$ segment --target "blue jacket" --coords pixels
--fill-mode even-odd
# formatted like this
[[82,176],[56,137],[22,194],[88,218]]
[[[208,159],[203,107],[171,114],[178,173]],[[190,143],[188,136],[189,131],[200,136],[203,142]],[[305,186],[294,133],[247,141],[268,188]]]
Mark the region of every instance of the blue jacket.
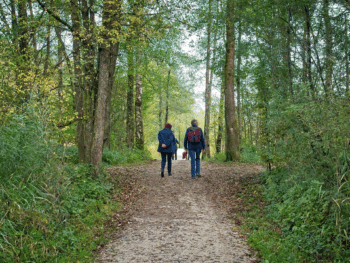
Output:
[[[159,146],[158,147],[158,152],[170,153],[174,153],[176,149],[176,145],[175,138],[173,133],[170,129],[166,128],[165,128],[159,132],[158,135]],[[164,148],[160,145],[165,144],[168,146],[165,148]]]
[[190,150],[205,149],[205,141],[202,129],[198,127],[197,127],[200,131],[200,142],[196,143],[193,143],[188,140],[188,138],[187,133],[188,133],[190,128],[187,129],[186,132],[184,140],[184,148]]

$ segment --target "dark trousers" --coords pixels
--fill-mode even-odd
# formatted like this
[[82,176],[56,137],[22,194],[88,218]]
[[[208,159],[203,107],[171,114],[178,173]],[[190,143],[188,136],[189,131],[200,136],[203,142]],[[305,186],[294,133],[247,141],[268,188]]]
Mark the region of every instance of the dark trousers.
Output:
[[177,160],[177,149],[174,154],[173,152],[172,159],[173,160]]
[[162,159],[161,164],[161,170],[164,171],[166,162],[167,159],[168,162],[168,174],[171,174],[171,168],[172,158],[171,158],[173,153],[166,153],[162,152],[161,155]]

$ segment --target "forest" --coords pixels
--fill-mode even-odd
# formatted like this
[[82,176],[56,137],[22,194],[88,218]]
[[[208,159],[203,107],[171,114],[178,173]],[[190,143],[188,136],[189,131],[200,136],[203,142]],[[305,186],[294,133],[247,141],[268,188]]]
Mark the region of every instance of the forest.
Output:
[[[84,0],[1,0],[0,8],[0,262],[91,262],[94,250],[105,237],[105,230],[97,227],[119,204],[112,199],[120,190],[120,177],[106,174],[103,168],[113,165],[136,165],[157,158],[157,134],[168,122],[172,124],[181,147],[185,131],[193,118],[199,119],[207,144],[204,160],[218,162],[250,162],[262,164],[267,169],[260,177],[260,192],[266,203],[264,210],[265,220],[273,223],[279,231],[261,227],[254,230],[248,238],[250,245],[262,253],[262,262],[350,262],[350,87],[350,34],[350,0]],[[273,238],[278,251],[258,240]]]

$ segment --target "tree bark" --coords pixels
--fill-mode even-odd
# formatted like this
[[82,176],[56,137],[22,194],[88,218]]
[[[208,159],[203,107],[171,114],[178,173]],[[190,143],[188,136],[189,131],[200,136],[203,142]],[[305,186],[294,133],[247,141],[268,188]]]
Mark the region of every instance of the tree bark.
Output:
[[242,61],[241,54],[241,44],[242,28],[241,21],[239,21],[238,24],[238,37],[237,44],[238,46],[237,51],[238,49],[237,56],[237,77],[236,81],[237,85],[237,109],[238,123],[239,135],[240,135],[238,139],[240,144],[242,139],[241,136],[241,128],[242,130],[241,123],[241,59]]
[[[94,123],[94,129],[91,154],[91,162],[95,168],[95,176],[98,174],[100,165],[102,161],[104,134],[107,96],[110,92],[109,89],[113,86],[114,76],[114,71],[116,60],[116,54],[112,54],[118,49],[119,43],[119,39],[115,39],[111,40],[108,34],[111,30],[120,30],[120,14],[121,2],[118,0],[110,1],[104,0],[103,20],[103,24],[105,28],[104,36],[104,41],[101,45],[100,50],[99,60],[98,89]],[[119,24],[114,24],[115,20]]]
[[142,109],[142,91],[143,87],[142,80],[142,75],[140,74],[136,74],[136,91],[135,110],[136,130],[136,138],[135,143],[137,148],[143,150],[144,148],[143,124]]
[[349,52],[348,47],[349,47],[348,30],[348,22],[346,18],[345,21],[345,30],[346,34],[345,35],[346,39],[345,52],[345,62],[346,70],[345,74],[346,88],[346,98],[349,98],[349,91],[350,93],[349,86]]
[[170,74],[171,72],[169,68],[168,75],[166,90],[166,104],[165,119],[165,123],[168,123],[169,113],[169,88],[170,78]]
[[48,73],[49,64],[50,56],[51,40],[50,41],[51,33],[51,27],[52,26],[48,25],[47,30],[48,30],[46,42],[46,53],[44,65],[43,75],[47,75]]
[[112,44],[110,58],[111,56],[111,62],[109,66],[109,77],[108,90],[106,104],[105,126],[103,147],[109,148],[110,150],[111,146],[111,141],[110,137],[111,127],[111,107],[112,93],[114,82],[114,78],[116,66],[116,63],[119,50],[119,45],[117,44],[113,46]]
[[22,58],[22,60],[26,61],[28,59],[27,54],[28,56],[28,35],[29,37],[28,27],[27,6],[26,7],[27,1],[28,0],[19,0],[18,3],[18,22],[19,28],[18,32],[19,44],[19,52]]
[[312,62],[311,43],[311,24],[310,9],[308,6],[304,6],[305,22],[305,38],[306,36],[305,42],[306,56],[307,54],[306,63],[306,70],[307,74],[308,86],[310,89],[313,98],[315,98],[316,93],[312,78],[312,65],[311,60]]
[[[74,72],[73,85],[75,93],[75,109],[77,116],[78,120],[77,125],[77,136],[78,154],[79,162],[88,162],[85,154],[84,125],[83,121],[84,117],[84,111],[83,98],[82,85],[81,76],[82,78],[80,41],[76,35],[73,35],[73,54]],[[78,6],[78,0],[71,0],[71,13],[72,25],[73,31],[78,32],[80,31],[80,27],[81,25],[80,20],[80,16]]]
[[286,62],[288,74],[288,81],[289,93],[292,98],[293,98],[294,93],[293,88],[293,80],[292,71],[291,52],[291,18],[292,16],[290,8],[288,11],[288,22],[286,32],[287,35],[286,40]]
[[134,51],[133,47],[130,42],[130,45],[128,45],[128,59],[127,57],[128,63],[128,81],[127,102],[127,114],[126,127],[127,145],[129,148],[133,148],[134,144],[134,130],[135,125],[134,118]]
[[325,49],[325,53],[326,59],[325,64],[326,72],[326,76],[324,88],[324,91],[326,99],[328,98],[332,89],[332,76],[333,68],[332,47],[332,31],[330,19],[329,14],[329,0],[324,0],[323,3],[324,18],[325,26],[325,45],[326,43]]
[[239,160],[240,156],[238,139],[239,135],[238,127],[235,112],[234,87],[234,68],[235,50],[234,27],[234,6],[235,8],[234,0],[228,0],[227,2],[226,33],[227,37],[226,44],[226,50],[225,73],[225,111],[226,133],[226,160],[229,161],[235,160]]
[[203,158],[211,157],[210,156],[210,121],[211,99],[211,92],[210,77],[210,73],[211,45],[211,12],[212,0],[209,0],[209,11],[208,16],[207,37],[207,47],[206,68],[206,79],[205,100],[205,119],[204,132],[204,136],[206,144],[206,150],[204,154],[203,152]]
[[224,102],[225,92],[224,83],[223,81],[221,88],[220,96],[218,120],[218,129],[216,141],[216,153],[220,153],[221,151],[222,143],[223,131],[223,127],[224,109]]
[[164,124],[162,120],[162,109],[163,105],[162,98],[162,93],[160,89],[159,96],[159,111],[158,115],[159,127],[160,131],[164,126]]

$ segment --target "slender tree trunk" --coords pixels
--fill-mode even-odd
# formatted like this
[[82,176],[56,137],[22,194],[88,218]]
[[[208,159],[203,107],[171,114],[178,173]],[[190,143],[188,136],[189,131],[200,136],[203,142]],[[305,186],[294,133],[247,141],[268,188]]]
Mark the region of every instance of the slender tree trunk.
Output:
[[17,39],[18,33],[18,22],[16,12],[16,1],[14,0],[10,0],[11,12],[11,23],[13,39],[13,43],[17,46],[16,47],[18,51],[18,37]]
[[325,49],[326,60],[325,62],[326,74],[326,78],[324,87],[325,97],[328,98],[332,89],[332,75],[333,69],[332,48],[332,36],[331,31],[332,31],[330,19],[329,14],[329,0],[324,0],[323,3],[324,20],[325,24],[325,35],[326,39],[325,40],[326,44]]
[[306,51],[307,57],[306,62],[308,85],[310,89],[313,98],[315,98],[316,93],[312,78],[312,64],[311,41],[311,21],[309,7],[305,5],[304,9],[305,13],[305,28],[306,42],[305,40]]
[[220,97],[219,107],[218,122],[218,128],[216,140],[216,153],[220,153],[221,151],[222,145],[223,129],[224,107],[224,101],[225,93],[224,82],[222,82]]
[[228,0],[226,12],[227,12],[226,25],[227,34],[226,47],[225,77],[225,110],[226,132],[226,161],[239,160],[240,155],[238,138],[239,134],[235,111],[234,88],[234,68],[235,50],[234,27],[235,18],[234,15],[234,6],[235,8],[234,0]]
[[162,103],[163,105],[162,100],[162,93],[160,89],[159,96],[159,113],[158,113],[159,127],[160,131],[164,126],[164,124],[162,120],[162,107],[163,107]]
[[127,145],[129,148],[133,148],[134,144],[134,129],[135,125],[134,118],[134,50],[130,42],[130,45],[128,45],[128,81],[127,102],[127,119],[126,126],[127,132],[126,130],[127,140]]
[[[58,74],[57,95],[61,101],[64,101],[63,94],[63,71],[62,67],[64,58],[64,51],[65,51],[64,47],[60,41],[58,41],[57,50],[57,57],[59,66],[58,73]],[[61,28],[56,26],[55,28],[55,32],[58,39],[61,39]],[[60,113],[62,116],[63,112],[60,106]]]
[[28,45],[29,47],[28,40],[29,34],[28,29],[27,5],[27,0],[18,0],[18,20],[19,28],[18,32],[19,42],[19,52],[22,57],[22,62],[27,61],[28,57],[27,58],[28,52]]
[[166,106],[165,119],[165,123],[168,123],[169,111],[169,88],[170,78],[170,74],[171,72],[169,68],[168,75],[166,90]]
[[[75,110],[77,113],[78,122],[77,123],[77,140],[78,150],[79,162],[86,162],[87,160],[85,153],[84,122],[83,124],[84,114],[83,95],[82,88],[82,84],[81,77],[82,79],[81,58],[80,41],[76,35],[73,38],[73,52],[74,72],[74,76],[73,83],[75,94]],[[78,0],[71,0],[71,13],[72,25],[73,31],[78,32],[80,31],[80,16],[78,6]]]
[[136,74],[136,91],[135,110],[136,130],[136,147],[143,150],[144,148],[143,123],[142,110],[142,91],[143,87],[142,80],[142,75],[140,74]]
[[[37,72],[39,65],[38,53],[37,46],[36,29],[34,26],[31,26],[30,31],[31,36],[33,44],[34,54],[34,63],[36,67],[36,72]],[[33,22],[35,18],[33,10],[32,1],[29,1],[30,18]]]
[[242,131],[241,122],[241,77],[241,44],[242,28],[241,21],[239,21],[238,24],[238,39],[237,46],[238,44],[237,52],[237,76],[236,80],[237,84],[237,114],[238,120],[239,138],[239,142],[240,144],[242,139],[241,136],[241,129]]
[[44,65],[43,75],[47,75],[48,73],[49,64],[50,56],[51,42],[50,37],[51,39],[51,27],[52,26],[48,25],[47,30],[48,30],[47,34],[46,43],[46,53]]
[[287,34],[286,43],[287,50],[286,51],[286,61],[288,72],[288,81],[289,93],[292,98],[294,94],[293,85],[292,67],[291,56],[291,18],[291,15],[292,17],[290,8],[288,11],[288,21],[286,33]]
[[206,144],[206,151],[203,155],[203,158],[210,157],[210,120],[211,100],[211,96],[210,73],[210,61],[211,55],[210,51],[211,47],[211,12],[212,0],[209,0],[209,11],[208,16],[207,37],[207,48],[206,69],[206,79],[205,100],[205,119],[204,132],[204,136]]
[[348,47],[349,47],[348,30],[348,22],[346,18],[345,21],[345,28],[346,36],[345,34],[346,39],[345,52],[345,56],[346,76],[345,74],[346,82],[346,98],[349,98],[349,91],[350,93],[349,86],[349,52]]

